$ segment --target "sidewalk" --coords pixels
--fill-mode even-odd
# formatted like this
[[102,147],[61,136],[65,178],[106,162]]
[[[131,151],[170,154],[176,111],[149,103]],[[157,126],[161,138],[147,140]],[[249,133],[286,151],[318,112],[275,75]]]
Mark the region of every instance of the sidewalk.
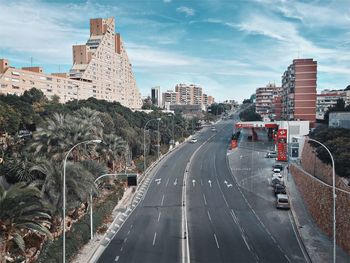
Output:
[[[291,204],[291,210],[297,226],[297,229],[301,237],[305,247],[313,263],[333,262],[333,243],[319,228],[315,223],[307,209],[305,204],[299,192],[295,183],[292,175],[288,173],[286,182],[290,200]],[[337,263],[343,263],[350,262],[350,257],[337,245]]]

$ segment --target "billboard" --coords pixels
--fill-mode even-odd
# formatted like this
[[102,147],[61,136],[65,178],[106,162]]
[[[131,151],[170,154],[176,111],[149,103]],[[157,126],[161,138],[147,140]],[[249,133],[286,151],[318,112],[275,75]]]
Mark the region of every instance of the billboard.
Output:
[[287,161],[287,151],[288,153],[287,144],[287,129],[278,129],[277,134],[277,152],[277,160],[280,161]]

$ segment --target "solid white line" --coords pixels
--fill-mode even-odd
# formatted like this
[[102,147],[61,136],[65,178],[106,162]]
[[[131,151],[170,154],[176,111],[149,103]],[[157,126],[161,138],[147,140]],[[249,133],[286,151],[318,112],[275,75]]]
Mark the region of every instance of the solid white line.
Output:
[[124,243],[126,243],[127,239],[126,237],[124,240]]
[[205,195],[203,193],[203,197],[205,205],[207,205],[207,203]]
[[158,218],[158,222],[159,222],[161,214],[161,212],[159,212]]
[[115,260],[113,261],[117,262],[119,260],[119,256],[116,256]]
[[214,232],[214,236],[216,243],[218,249],[219,247],[219,246],[217,238],[215,233]]
[[128,236],[130,233],[130,229],[127,233]]
[[164,199],[164,195],[163,195],[161,203],[161,206],[163,206]]
[[153,240],[153,247],[155,245],[156,237],[157,233],[155,232]]
[[309,261],[305,251],[304,252],[304,247],[302,245],[300,239],[299,241],[299,237],[297,233],[291,217],[291,213],[289,211],[288,213],[289,219],[292,226],[293,231],[296,239],[297,239],[298,244],[303,254],[304,258],[307,262]]
[[209,211],[207,211],[208,216],[210,221],[212,221]]
[[166,183],[166,187],[167,187],[169,182],[169,178],[168,178]]
[[120,251],[123,251],[123,245],[120,249]]

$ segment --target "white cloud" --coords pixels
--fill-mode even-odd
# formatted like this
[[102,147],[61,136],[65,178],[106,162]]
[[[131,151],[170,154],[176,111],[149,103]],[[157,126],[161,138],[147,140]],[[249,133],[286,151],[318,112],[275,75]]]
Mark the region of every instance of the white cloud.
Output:
[[180,6],[182,7],[179,7],[175,10],[180,13],[184,13],[187,16],[194,16],[195,14],[195,10],[191,8],[184,6]]

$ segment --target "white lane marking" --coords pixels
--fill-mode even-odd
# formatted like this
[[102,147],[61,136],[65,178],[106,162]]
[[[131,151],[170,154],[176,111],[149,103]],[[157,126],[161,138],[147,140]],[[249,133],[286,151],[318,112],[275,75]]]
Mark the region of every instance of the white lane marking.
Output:
[[122,222],[124,222],[124,219],[120,218],[117,219],[120,220]]
[[174,182],[175,187],[177,184],[177,177]]
[[208,180],[209,186],[212,187],[212,183],[211,180]]
[[123,245],[120,249],[120,251],[123,251]]
[[114,224],[115,227],[119,228],[121,226],[118,224]]
[[207,211],[208,216],[210,221],[212,221],[209,211]]
[[113,261],[117,262],[119,260],[119,256],[116,256],[115,260]]
[[[299,246],[301,250],[306,261],[309,262],[308,258],[305,251],[304,252],[304,247],[302,245],[300,239],[299,241],[299,236],[298,236],[294,225],[291,217],[291,213],[289,212],[288,214],[290,222],[292,226],[293,231],[296,238]],[[287,260],[290,262],[288,257],[287,256]]]
[[130,233],[130,229],[127,233],[127,237]]
[[166,187],[167,187],[169,182],[169,178],[168,178],[166,183]]
[[128,215],[125,213],[125,212],[121,214],[126,217]]
[[163,206],[164,200],[164,195],[163,195],[161,203],[161,206]]
[[197,181],[193,179],[192,182],[194,188],[195,186],[195,182]]
[[214,232],[214,236],[216,243],[218,249],[219,247],[219,246],[217,238],[215,233]]
[[124,240],[124,242],[125,244],[127,240],[127,236]]
[[156,180],[155,178],[155,182],[157,183],[158,186],[161,182],[161,178],[157,178]]
[[133,223],[130,227],[131,230],[133,227]]
[[207,205],[207,203],[205,195],[203,193],[203,197],[205,205]]
[[155,232],[153,240],[153,247],[155,244],[157,233]]
[[161,212],[159,212],[158,219],[157,221],[159,222],[161,214]]
[[228,188],[234,186],[231,184],[227,184],[227,186]]

